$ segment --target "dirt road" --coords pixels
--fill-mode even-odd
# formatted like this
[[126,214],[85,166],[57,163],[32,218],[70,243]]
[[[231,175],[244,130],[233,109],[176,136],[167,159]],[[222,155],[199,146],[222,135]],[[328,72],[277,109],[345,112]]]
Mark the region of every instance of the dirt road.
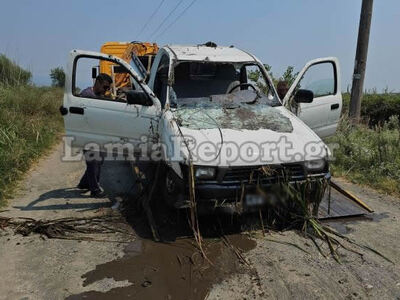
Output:
[[[53,239],[43,239],[38,235],[21,236],[13,234],[11,227],[0,231],[0,299],[147,299],[202,299],[305,299],[365,299],[400,299],[400,200],[379,194],[375,191],[350,184],[341,179],[340,183],[358,195],[374,209],[375,213],[367,218],[330,222],[331,226],[346,236],[381,252],[396,264],[392,264],[370,251],[362,250],[363,256],[341,249],[341,265],[328,256],[324,258],[311,241],[293,231],[267,233],[264,238],[260,231],[227,233],[226,240],[210,236],[204,240],[204,248],[211,262],[205,261],[198,252],[192,239],[184,236],[168,243],[155,243],[148,238],[142,217],[136,216],[123,226],[128,235],[117,233],[111,237],[96,236],[108,242]],[[94,199],[74,188],[85,167],[83,162],[65,163],[60,160],[62,149],[60,144],[52,154],[39,162],[26,177],[15,198],[0,216],[5,217],[26,217],[38,219],[51,219],[69,217],[120,216],[117,206],[122,198],[129,198],[135,191],[135,180],[127,163],[107,163],[102,174],[103,186],[110,195],[109,199]],[[330,253],[324,243],[320,242],[325,253]]]

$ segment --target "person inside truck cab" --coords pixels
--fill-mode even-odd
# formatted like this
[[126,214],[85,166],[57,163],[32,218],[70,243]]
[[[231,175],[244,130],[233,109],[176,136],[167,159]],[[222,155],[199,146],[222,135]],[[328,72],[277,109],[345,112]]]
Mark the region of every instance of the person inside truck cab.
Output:
[[96,78],[95,83],[92,87],[88,87],[85,89],[81,91],[80,95],[81,97],[94,98],[105,98],[106,96],[106,92],[110,90],[111,89],[112,79],[109,75],[104,73],[100,73]]
[[286,81],[282,80],[280,80],[277,85],[277,92],[281,100],[284,99],[285,96],[289,89],[288,83]]

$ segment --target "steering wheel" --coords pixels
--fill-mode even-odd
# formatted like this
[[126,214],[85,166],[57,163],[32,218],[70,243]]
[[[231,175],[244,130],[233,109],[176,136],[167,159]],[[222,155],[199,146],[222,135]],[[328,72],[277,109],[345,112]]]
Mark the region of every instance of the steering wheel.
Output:
[[256,93],[257,91],[257,90],[254,86],[253,84],[249,83],[241,83],[239,84],[238,84],[232,87],[228,92],[228,94],[232,93],[232,91],[239,87],[251,87]]

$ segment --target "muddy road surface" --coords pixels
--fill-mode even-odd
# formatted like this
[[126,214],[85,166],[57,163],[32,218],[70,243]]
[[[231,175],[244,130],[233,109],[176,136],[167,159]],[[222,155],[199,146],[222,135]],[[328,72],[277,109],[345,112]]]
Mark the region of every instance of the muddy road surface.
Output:
[[29,217],[37,220],[71,218],[95,220],[75,224],[76,228],[104,228],[100,233],[85,234],[77,233],[66,234],[62,239],[50,239],[34,233],[24,236],[15,233],[15,226],[0,226],[0,292],[0,299],[306,299],[400,299],[400,199],[382,195],[373,190],[348,183],[342,180],[336,180],[370,205],[376,211],[369,216],[324,222],[344,236],[378,251],[394,263],[389,262],[372,251],[351,246],[358,254],[342,248],[338,249],[341,263],[336,262],[330,255],[326,242],[316,241],[323,254],[317,248],[313,241],[292,230],[280,232],[267,231],[263,236],[256,219],[246,220],[246,226],[229,225],[229,220],[202,220],[200,226],[205,228],[202,249],[206,256],[201,255],[199,246],[185,229],[188,219],[183,215],[178,215],[172,220],[156,217],[164,243],[153,242],[144,216],[125,203],[137,198],[135,180],[129,163],[107,162],[103,167],[102,184],[108,194],[108,198],[96,199],[75,188],[84,170],[84,162],[61,162],[62,146],[58,145],[52,154],[40,161],[29,173],[21,184],[15,196],[0,214],[1,218],[12,218],[22,221]]

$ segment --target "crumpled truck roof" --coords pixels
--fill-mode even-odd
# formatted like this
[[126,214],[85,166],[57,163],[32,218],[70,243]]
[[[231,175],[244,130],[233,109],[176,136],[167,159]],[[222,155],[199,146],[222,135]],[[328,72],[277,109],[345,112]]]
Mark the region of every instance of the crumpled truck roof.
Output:
[[172,52],[172,55],[179,61],[198,61],[231,62],[253,62],[257,60],[251,55],[244,51],[234,47],[227,47],[223,46],[211,47],[203,45],[193,46],[172,45],[168,45],[164,47],[167,51]]

